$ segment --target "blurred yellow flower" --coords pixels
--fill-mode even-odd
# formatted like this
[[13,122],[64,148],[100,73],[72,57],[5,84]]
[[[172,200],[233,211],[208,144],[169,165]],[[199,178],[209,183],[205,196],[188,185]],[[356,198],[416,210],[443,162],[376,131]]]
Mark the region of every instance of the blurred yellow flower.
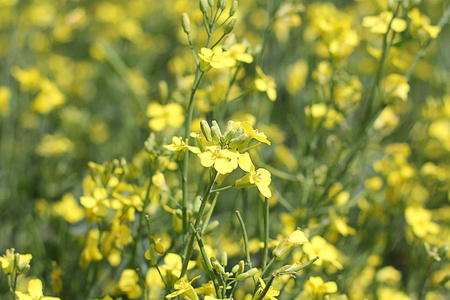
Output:
[[[274,287],[272,286],[270,286],[267,292],[261,300],[277,300],[277,298],[276,298],[280,293],[280,291]],[[259,288],[252,299],[258,299],[260,295],[266,287],[266,285],[264,281],[260,278],[259,279],[260,286]]]
[[294,231],[290,234],[290,235],[281,240],[273,251],[273,255],[277,257],[277,259],[283,259],[291,250],[294,246],[301,245],[305,244],[309,242],[305,235],[303,231],[302,231],[298,229]]
[[57,215],[62,217],[71,224],[75,224],[82,220],[85,216],[85,212],[83,208],[79,205],[75,198],[71,193],[68,193],[63,195],[61,200],[55,203],[53,207]]
[[275,101],[277,97],[276,86],[275,82],[274,81],[271,77],[264,74],[262,70],[259,66],[258,67],[257,65],[256,70],[258,74],[258,78],[255,79],[254,83],[257,90],[262,92],[266,92],[268,97],[271,101]]
[[100,233],[98,229],[91,229],[88,233],[85,244],[85,248],[83,250],[81,254],[80,261],[80,266],[84,268],[85,268],[89,265],[91,261],[98,261],[102,259],[103,257],[98,247],[100,237]]
[[55,83],[49,80],[45,79],[40,82],[40,92],[33,101],[30,107],[35,111],[42,114],[47,114],[64,104],[66,100],[65,96],[58,88]]
[[225,60],[224,58],[223,64],[227,66],[228,67],[232,67],[236,66],[238,62],[241,62],[249,64],[253,62],[253,56],[247,53],[246,54],[247,48],[247,46],[243,44],[233,44],[227,51],[223,53]]
[[27,294],[21,293],[23,292],[17,291],[15,292],[17,297],[21,300],[60,300],[60,298],[56,297],[52,297],[44,296],[42,291],[43,289],[41,280],[37,279],[31,279],[28,284],[28,292]]
[[432,221],[432,212],[420,206],[408,206],[405,211],[405,217],[407,222],[410,226],[415,235],[420,238],[424,238],[430,235],[435,235],[439,233],[440,229],[439,225],[433,222]]
[[20,88],[23,90],[28,91],[33,90],[38,88],[41,80],[41,76],[40,72],[37,68],[23,69],[20,68],[16,66],[14,66],[11,72],[14,77],[20,84]]
[[131,269],[125,269],[121,274],[118,285],[118,288],[127,295],[127,297],[131,299],[135,299],[140,297],[142,293],[142,289],[139,282],[139,277],[135,270]]
[[11,96],[11,91],[8,87],[4,86],[0,86],[0,114],[4,116],[8,115],[9,114],[10,106],[9,104]]
[[303,60],[299,60],[287,68],[287,77],[286,88],[288,92],[292,95],[295,94],[302,89],[305,84],[308,73],[308,65],[307,61],[302,59]]
[[393,18],[393,13],[389,11],[383,11],[377,16],[367,16],[363,18],[362,25],[365,27],[370,28],[371,32],[382,34],[386,34],[388,30],[389,25],[392,20],[391,30],[395,32],[401,32],[405,30],[407,26],[407,22],[405,20],[398,18]]
[[73,151],[73,143],[67,138],[59,134],[53,135],[47,135],[43,136],[36,150],[37,154],[41,156],[47,157],[52,156],[57,156],[61,155],[65,153],[69,153]]
[[327,294],[336,293],[338,290],[337,285],[334,281],[324,282],[322,278],[318,276],[317,277],[311,276],[305,284],[304,287],[304,294],[305,294],[311,298],[316,299],[322,299],[325,294]]
[[147,108],[147,117],[151,118],[148,124],[151,129],[155,131],[162,131],[167,127],[171,127],[176,129],[180,127],[184,124],[185,118],[183,107],[177,103],[170,103],[166,105],[162,105],[156,102],[151,102]]
[[413,37],[424,38],[429,37],[435,39],[440,34],[441,28],[437,26],[430,25],[430,19],[425,15],[421,14],[418,8],[415,7],[408,12],[408,16],[411,21],[409,28],[410,33]]
[[382,84],[383,90],[387,99],[395,99],[399,98],[403,101],[407,101],[410,88],[407,78],[402,75],[393,73],[388,75],[384,78]]
[[199,148],[187,145],[187,140],[183,141],[182,137],[172,137],[172,144],[162,146],[170,151],[174,151],[176,156],[178,160],[183,160],[185,151],[188,150],[196,154],[200,154],[200,150]]
[[339,251],[332,245],[326,241],[326,240],[319,236],[314,236],[310,241],[310,243],[305,244],[303,247],[303,251],[308,255],[309,259],[319,256],[319,259],[314,263],[321,266],[323,262],[328,262],[338,269],[343,269],[342,264],[338,260],[341,255]]

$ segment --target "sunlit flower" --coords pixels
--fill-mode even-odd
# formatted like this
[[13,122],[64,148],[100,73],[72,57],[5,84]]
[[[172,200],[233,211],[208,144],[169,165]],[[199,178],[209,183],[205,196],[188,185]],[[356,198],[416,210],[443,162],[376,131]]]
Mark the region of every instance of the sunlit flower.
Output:
[[412,36],[422,38],[424,37],[437,38],[441,30],[439,26],[430,25],[430,19],[425,15],[421,14],[421,13],[417,7],[411,9],[408,13],[408,17],[410,18],[411,22],[409,29]]
[[[277,298],[276,298],[280,293],[280,291],[274,287],[272,286],[270,286],[267,292],[262,299],[263,300],[277,300]],[[266,287],[266,285],[264,281],[260,278],[259,279],[260,286],[258,290],[255,294],[253,298],[254,299],[258,299],[259,296]]]
[[73,151],[73,143],[67,138],[58,134],[53,135],[47,135],[43,136],[41,141],[36,150],[37,154],[44,157],[57,156],[61,155],[65,153],[69,153]]
[[206,72],[210,70],[212,68],[217,68],[215,69],[221,68],[232,65],[233,64],[233,60],[230,61],[229,59],[225,57],[223,51],[222,53],[222,49],[216,48],[212,50],[208,48],[201,48],[201,53],[198,54],[200,58],[200,67],[201,71]]
[[322,262],[328,262],[338,269],[342,269],[343,265],[339,262],[339,258],[341,255],[339,251],[331,244],[326,241],[326,240],[319,236],[314,236],[310,241],[310,243],[306,243],[303,247],[303,251],[308,255],[309,259],[319,256],[319,259],[314,263],[318,265],[322,265]]
[[236,151],[232,151],[227,149],[223,149],[219,146],[205,146],[205,152],[199,153],[198,156],[201,160],[201,164],[205,167],[210,167],[214,166],[216,171],[221,174],[226,174],[230,173],[237,168],[238,164],[239,153]]
[[317,277],[311,276],[305,284],[304,287],[304,293],[309,296],[314,298],[315,299],[322,299],[322,297],[326,294],[336,293],[338,289],[337,290],[337,285],[334,281],[324,282],[322,278],[318,276]]
[[133,299],[139,298],[142,293],[142,289],[139,283],[139,277],[135,270],[131,269],[125,269],[122,273],[119,280],[118,287],[120,290],[126,294],[128,298]]
[[32,258],[32,254],[25,254],[15,253],[15,249],[13,248],[11,249],[7,249],[5,254],[0,257],[0,266],[4,274],[12,274],[17,273],[21,274],[27,272],[30,268],[30,262]]
[[44,296],[42,291],[43,289],[41,280],[37,279],[31,279],[28,284],[28,292],[27,294],[21,293],[23,292],[17,291],[15,292],[17,297],[21,300],[60,300],[60,298],[56,297],[52,297]]
[[80,260],[80,264],[84,269],[88,266],[91,261],[98,261],[102,259],[103,257],[99,250],[98,245],[100,237],[100,233],[98,229],[91,229],[88,233],[88,235],[86,239],[85,246],[81,254]]
[[239,188],[252,187],[256,186],[260,192],[264,197],[269,198],[273,195],[269,187],[271,180],[271,174],[268,170],[261,168],[255,171],[255,166],[252,164],[249,173],[240,179],[236,180],[236,188],[241,189]]
[[172,144],[166,145],[164,145],[164,148],[168,149],[170,151],[174,151],[176,156],[178,160],[183,160],[185,151],[188,150],[196,154],[200,154],[200,150],[199,148],[187,145],[187,140],[183,141],[182,137],[172,137]]
[[253,58],[251,54],[246,53],[247,49],[247,46],[243,44],[234,44],[227,51],[223,53],[225,58],[226,58],[223,63],[229,65],[230,67],[234,67],[239,62],[241,62],[249,64],[253,62]]
[[75,199],[73,195],[69,193],[63,195],[61,200],[55,203],[53,207],[57,215],[62,217],[71,224],[75,224],[82,220],[85,216],[85,213],[82,207],[78,203]]
[[258,78],[256,78],[254,82],[257,90],[262,92],[266,92],[268,97],[271,101],[275,101],[277,97],[276,86],[275,81],[271,77],[264,74],[262,70],[259,66],[258,67],[257,65],[256,70],[258,74]]
[[411,226],[412,230],[416,236],[420,238],[424,238],[430,235],[436,235],[440,230],[439,225],[431,221],[432,215],[430,211],[420,206],[408,206],[405,211],[405,216],[407,223]]

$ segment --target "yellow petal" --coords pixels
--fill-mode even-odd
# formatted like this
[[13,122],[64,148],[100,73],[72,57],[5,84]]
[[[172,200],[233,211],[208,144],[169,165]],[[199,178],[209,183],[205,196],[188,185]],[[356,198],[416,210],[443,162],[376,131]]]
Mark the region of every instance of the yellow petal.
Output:
[[38,299],[43,296],[42,289],[42,282],[38,279],[31,279],[28,285],[28,290],[31,297],[35,299]]

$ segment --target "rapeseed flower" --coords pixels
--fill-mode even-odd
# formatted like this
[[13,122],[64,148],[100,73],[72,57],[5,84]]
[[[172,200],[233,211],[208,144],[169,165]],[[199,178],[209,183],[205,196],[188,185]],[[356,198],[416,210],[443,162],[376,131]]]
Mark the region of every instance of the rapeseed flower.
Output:
[[410,225],[412,230],[417,237],[421,238],[425,238],[430,235],[435,235],[439,233],[440,229],[439,225],[433,222],[432,221],[432,215],[430,211],[420,206],[408,206],[405,210],[405,214],[406,222]]
[[338,289],[336,283],[332,281],[326,282],[324,282],[322,278],[318,276],[311,276],[305,284],[304,286],[304,290],[303,294],[308,297],[314,299],[322,299],[325,294],[327,294],[336,293]]
[[122,273],[119,280],[118,286],[117,286],[119,290],[125,293],[129,299],[134,299],[139,298],[142,293],[142,289],[139,283],[139,277],[135,270],[131,269],[125,269]]
[[98,229],[91,229],[88,233],[85,245],[86,245],[81,254],[80,260],[80,264],[84,269],[88,266],[91,261],[98,261],[102,259],[103,257],[98,247],[100,237],[100,233]]
[[73,195],[69,193],[62,195],[62,199],[54,204],[53,208],[57,215],[62,217],[71,224],[75,224],[82,220],[85,216],[85,212],[75,199]]
[[339,262],[339,258],[341,254],[333,245],[329,243],[323,238],[319,236],[314,236],[310,241],[310,243],[306,243],[303,247],[303,251],[308,255],[309,259],[319,256],[319,259],[314,263],[318,265],[322,265],[322,262],[328,262],[338,269],[343,269],[343,265]]
[[253,57],[250,53],[246,53],[247,49],[247,46],[243,44],[233,44],[227,51],[223,53],[224,57],[225,58],[223,63],[228,65],[227,66],[233,67],[235,66],[240,62],[241,62],[249,64],[253,62]]
[[166,105],[162,105],[156,102],[151,102],[147,108],[147,115],[150,119],[149,124],[148,122],[150,128],[155,131],[162,131],[167,127],[171,127],[176,129],[180,127],[184,124],[185,118],[183,107],[177,103],[170,103]]
[[174,151],[176,156],[179,161],[183,160],[185,151],[188,150],[196,154],[200,154],[200,150],[199,148],[187,145],[187,140],[183,141],[182,137],[172,137],[172,144],[162,146],[165,148],[169,150],[170,151]]
[[430,25],[430,19],[425,15],[420,12],[418,8],[415,7],[408,12],[408,17],[410,18],[411,22],[409,27],[409,31],[413,37],[424,38],[430,37],[434,39],[437,38],[441,30],[439,26]]
[[249,173],[235,182],[237,189],[256,186],[260,192],[264,197],[268,198],[272,197],[272,193],[269,187],[271,180],[271,173],[267,170],[263,168],[258,168],[260,169],[255,170],[255,165],[251,164]]
[[4,274],[13,274],[17,272],[20,274],[27,272],[30,268],[30,262],[32,258],[32,254],[25,254],[15,253],[15,249],[13,248],[11,249],[7,249],[5,254],[0,258],[0,266]]
[[258,74],[258,78],[255,79],[254,83],[257,90],[262,92],[266,92],[268,97],[271,101],[275,101],[277,97],[276,85],[275,82],[272,77],[265,75],[261,68],[257,65],[256,70]]
[[200,159],[203,166],[208,168],[214,166],[215,170],[220,174],[226,174],[230,173],[238,167],[238,163],[239,153],[236,151],[225,149],[223,149],[219,146],[206,146],[204,152],[197,154]]
[[72,141],[65,137],[59,134],[53,135],[46,135],[42,137],[41,141],[36,150],[37,154],[44,157],[59,156],[63,154],[72,152],[74,147]]
[[211,68],[215,68],[217,69],[225,67],[234,65],[234,60],[231,58],[225,56],[222,50],[223,49],[215,48],[214,50],[207,48],[201,48],[201,53],[198,54],[200,58],[200,67],[201,71],[206,72],[210,70]]
[[375,33],[382,34],[386,34],[388,30],[389,25],[391,22],[391,30],[395,32],[401,32],[405,30],[407,26],[406,21],[397,17],[393,19],[393,13],[389,11],[383,11],[377,16],[367,16],[363,18],[362,25],[365,27],[370,28],[370,31]]
[[181,295],[186,299],[195,300],[199,300],[199,298],[197,294],[191,284],[196,279],[200,278],[200,276],[198,276],[194,278],[189,282],[188,282],[187,278],[184,277],[180,279],[174,284],[174,289],[175,287],[176,291],[166,296],[166,298],[173,298],[178,296]]
[[54,297],[44,296],[42,291],[43,289],[41,280],[37,279],[31,279],[28,284],[28,293],[26,294],[19,291],[16,291],[15,293],[19,300],[60,300],[60,298],[56,297]]
[[[267,292],[262,299],[263,300],[277,300],[277,298],[276,298],[280,293],[280,291],[274,287],[272,286],[270,286]],[[259,279],[260,286],[258,290],[255,294],[252,299],[258,299],[259,296],[263,291],[266,287],[266,285],[264,281],[260,278]]]
[[294,231],[290,234],[290,235],[281,240],[273,251],[273,255],[277,257],[277,259],[283,259],[291,250],[294,246],[301,245],[308,243],[308,240],[305,235],[303,231],[302,231],[298,229]]
[[10,102],[11,95],[11,91],[8,87],[4,86],[0,86],[0,115],[1,115],[5,116],[9,114],[10,108],[9,102]]

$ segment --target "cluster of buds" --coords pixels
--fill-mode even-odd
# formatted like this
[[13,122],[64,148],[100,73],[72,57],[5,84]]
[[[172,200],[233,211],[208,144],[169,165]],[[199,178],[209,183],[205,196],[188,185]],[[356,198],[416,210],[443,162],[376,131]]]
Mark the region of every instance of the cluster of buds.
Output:
[[14,248],[6,250],[6,254],[0,257],[0,265],[4,274],[23,274],[29,271],[30,267],[30,262],[32,258],[32,254],[25,254],[15,253],[15,249]]
[[220,261],[213,257],[210,258],[212,266],[217,273],[221,275],[224,280],[228,280],[234,276],[236,281],[241,281],[249,278],[254,276],[258,272],[258,268],[252,268],[246,271],[245,270],[245,262],[242,260],[231,269],[231,272],[226,272],[225,268],[227,265],[227,254],[224,250]]

